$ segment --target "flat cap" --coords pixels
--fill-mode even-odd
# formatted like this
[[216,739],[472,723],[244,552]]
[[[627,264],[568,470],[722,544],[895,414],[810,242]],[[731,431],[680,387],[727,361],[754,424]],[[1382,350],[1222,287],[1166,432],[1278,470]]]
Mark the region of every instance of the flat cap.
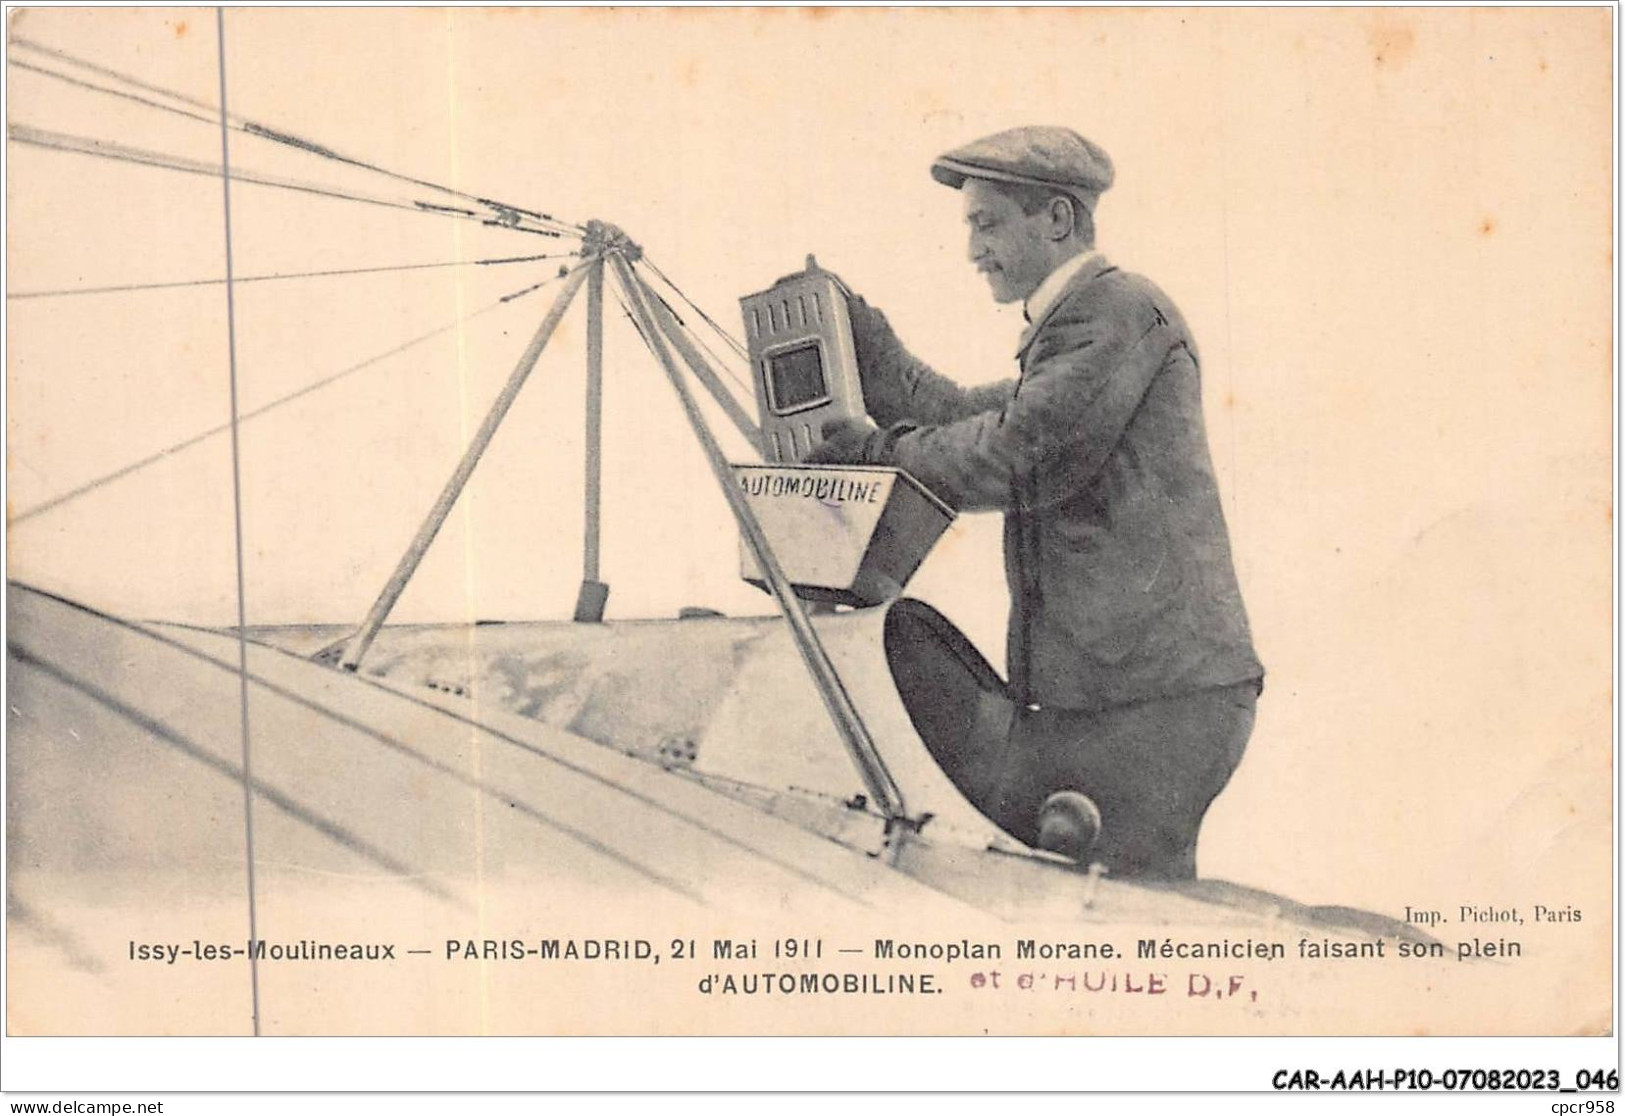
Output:
[[1105,150],[1068,128],[1043,126],[1026,126],[1003,131],[977,140],[940,156],[931,167],[932,176],[939,182],[958,190],[968,178],[1048,186],[1086,195],[1097,195],[1109,187],[1114,179],[1114,167]]

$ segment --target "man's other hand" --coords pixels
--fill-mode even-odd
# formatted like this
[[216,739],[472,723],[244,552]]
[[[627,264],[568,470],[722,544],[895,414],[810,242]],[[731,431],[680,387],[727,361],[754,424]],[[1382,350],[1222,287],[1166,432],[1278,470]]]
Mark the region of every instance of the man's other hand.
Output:
[[861,296],[854,293],[847,299],[848,315],[853,335],[855,353],[866,382],[871,373],[885,370],[896,363],[896,356],[902,348],[902,344],[883,311],[871,305]]
[[879,464],[883,455],[884,432],[866,419],[845,418],[826,422],[821,431],[823,440],[803,459],[806,464]]
[[866,409],[871,414],[883,416],[883,421],[894,421],[905,414],[908,390],[904,371],[910,359],[905,348],[882,311],[870,305],[862,296],[851,292],[847,300],[848,314]]
[[901,343],[883,311],[870,305],[862,296],[854,293],[847,300],[849,319],[852,327],[855,347],[860,363],[864,363],[866,357],[873,361],[882,361],[900,347]]

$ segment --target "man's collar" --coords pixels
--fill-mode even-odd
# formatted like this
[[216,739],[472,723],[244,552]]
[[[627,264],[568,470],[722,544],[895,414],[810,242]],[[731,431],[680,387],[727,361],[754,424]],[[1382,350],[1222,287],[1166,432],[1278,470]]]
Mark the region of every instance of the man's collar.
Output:
[[[1041,326],[1060,304],[1069,285],[1092,280],[1102,274],[1114,270],[1105,257],[1095,250],[1090,250],[1065,262],[1052,273],[1028,301],[1028,311],[1031,315],[1031,320],[1022,333],[1016,355],[1019,361],[1033,342]],[[1053,281],[1055,286],[1047,301],[1041,302],[1039,295],[1047,290]]]
[[1035,323],[1042,320],[1053,306],[1071,279],[1093,260],[1100,256],[1096,249],[1088,249],[1069,258],[1056,267],[1040,284],[1026,300],[1025,312],[1028,323]]

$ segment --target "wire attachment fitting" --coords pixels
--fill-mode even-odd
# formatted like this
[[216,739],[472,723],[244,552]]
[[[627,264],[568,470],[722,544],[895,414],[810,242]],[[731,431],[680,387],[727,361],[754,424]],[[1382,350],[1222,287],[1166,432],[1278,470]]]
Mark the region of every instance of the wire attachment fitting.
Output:
[[589,220],[586,224],[582,242],[581,257],[586,258],[606,255],[613,252],[619,253],[630,262],[635,262],[642,257],[642,249],[623,230],[612,224],[596,220]]

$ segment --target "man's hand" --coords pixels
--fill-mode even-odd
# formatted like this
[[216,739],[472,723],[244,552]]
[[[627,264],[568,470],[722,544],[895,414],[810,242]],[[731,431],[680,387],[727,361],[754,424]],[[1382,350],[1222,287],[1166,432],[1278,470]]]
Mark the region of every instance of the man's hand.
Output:
[[907,385],[902,381],[903,354],[907,353],[885,314],[866,302],[860,294],[853,294],[847,301],[847,319],[851,324],[851,348],[858,359],[858,376],[863,384],[864,407],[869,413],[898,414],[908,396]]
[[854,345],[860,364],[879,364],[884,362],[901,347],[901,343],[883,311],[870,305],[862,296],[852,293],[847,300],[849,320],[853,329]]
[[823,440],[803,461],[808,464],[882,464],[882,450],[886,434],[868,420],[847,418],[825,422],[821,431]]
[[837,274],[829,272],[844,295],[866,411],[884,425],[908,418],[911,410],[909,403],[918,362],[907,350],[882,311],[871,305]]
[[847,306],[866,410],[884,421],[895,421],[906,414],[909,394],[906,372],[912,360],[882,311],[872,306],[861,296],[848,291]]

